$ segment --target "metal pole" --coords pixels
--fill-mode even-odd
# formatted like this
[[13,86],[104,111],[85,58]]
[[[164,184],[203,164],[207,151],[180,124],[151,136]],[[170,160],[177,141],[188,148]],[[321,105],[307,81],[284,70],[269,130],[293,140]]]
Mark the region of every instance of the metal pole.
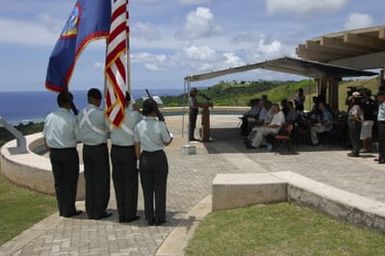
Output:
[[[106,70],[104,67],[103,71],[104,75],[104,91],[105,109],[107,110],[106,98],[107,94],[107,78],[105,70]],[[106,39],[106,46],[105,55],[105,59],[107,59],[108,49],[108,42],[107,40],[109,39]],[[105,64],[106,66],[106,63]]]
[[184,82],[184,95],[185,95],[183,99],[184,99],[183,102],[183,106],[182,121],[182,139],[184,136],[184,129],[185,117],[186,101],[186,96],[187,94],[186,89],[186,85],[187,81],[185,79]]
[[127,31],[126,50],[126,82],[127,90],[131,95],[131,81],[130,62],[130,52],[129,31],[129,11],[129,0],[127,0],[127,14],[126,12],[127,18]]

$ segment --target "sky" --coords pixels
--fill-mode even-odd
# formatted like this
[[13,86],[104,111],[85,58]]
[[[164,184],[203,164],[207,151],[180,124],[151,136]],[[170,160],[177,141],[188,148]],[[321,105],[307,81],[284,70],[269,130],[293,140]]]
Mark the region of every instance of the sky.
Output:
[[[130,14],[130,33],[131,83],[132,89],[155,88],[160,89],[179,88],[183,89],[183,78],[188,75],[253,63],[284,56],[295,56],[295,49],[298,44],[327,33],[378,25],[385,25],[385,2],[380,0],[197,0],[130,0],[129,8]],[[69,15],[77,0],[0,0],[0,91],[27,91],[46,90],[44,85],[48,60],[55,43]],[[85,90],[91,87],[104,88],[104,76],[105,40],[100,40],[90,44],[82,54],[76,66],[70,84],[70,90]],[[279,80],[298,79],[299,77],[263,70],[257,70],[245,73],[223,77],[218,79],[196,84],[196,86],[208,86],[219,80]]]

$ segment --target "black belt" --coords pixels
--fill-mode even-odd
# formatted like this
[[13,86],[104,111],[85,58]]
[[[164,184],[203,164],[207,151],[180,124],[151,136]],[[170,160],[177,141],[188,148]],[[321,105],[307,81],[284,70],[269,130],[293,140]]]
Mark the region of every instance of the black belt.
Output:
[[147,154],[153,154],[163,152],[163,150],[159,150],[155,151],[150,151],[152,152],[148,151],[142,151],[142,153]]
[[76,150],[76,147],[73,147],[69,148],[48,148],[52,151],[65,151]]
[[98,147],[107,146],[107,143],[103,143],[95,145],[90,145],[84,144],[85,147]]
[[125,149],[130,148],[134,148],[135,146],[134,145],[128,146],[114,145],[113,143],[112,147],[121,148],[127,148]]

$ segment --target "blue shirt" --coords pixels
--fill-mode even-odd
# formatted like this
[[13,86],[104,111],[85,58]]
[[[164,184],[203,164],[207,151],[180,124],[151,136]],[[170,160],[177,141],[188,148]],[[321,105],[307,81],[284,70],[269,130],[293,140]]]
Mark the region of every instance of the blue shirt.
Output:
[[332,129],[333,125],[333,116],[331,112],[325,109],[322,113],[322,117],[321,124],[327,129]]
[[72,148],[76,147],[78,138],[79,132],[75,116],[68,110],[64,108],[60,108],[54,112],[49,114],[46,118],[43,131],[43,136],[49,148],[59,149],[68,148]]
[[378,121],[385,121],[385,102],[384,102],[379,105],[379,106],[377,118]]
[[134,140],[136,143],[140,143],[142,151],[152,152],[156,151],[163,150],[165,146],[165,143],[169,143],[171,140],[171,138],[164,123],[159,121],[154,117],[146,117],[137,124],[135,128],[135,133]]
[[[113,127],[111,131],[111,142],[113,145],[124,146],[133,146],[134,144],[134,132],[136,124],[143,118],[141,114],[137,111],[134,111],[129,108],[125,108],[125,117],[124,119],[121,127]],[[127,132],[127,127],[129,129],[129,132]],[[125,126],[126,128],[125,128],[122,126]],[[132,134],[130,134],[131,132],[132,130]]]

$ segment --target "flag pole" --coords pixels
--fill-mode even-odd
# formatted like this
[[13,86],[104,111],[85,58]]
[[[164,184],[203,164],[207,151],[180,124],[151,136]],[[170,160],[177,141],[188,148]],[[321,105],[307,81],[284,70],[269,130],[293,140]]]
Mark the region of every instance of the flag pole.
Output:
[[127,90],[131,95],[131,81],[130,62],[130,44],[129,37],[130,33],[129,18],[129,0],[127,0],[127,11],[126,15],[127,19],[126,18],[127,26],[127,31],[126,50],[126,82]]

